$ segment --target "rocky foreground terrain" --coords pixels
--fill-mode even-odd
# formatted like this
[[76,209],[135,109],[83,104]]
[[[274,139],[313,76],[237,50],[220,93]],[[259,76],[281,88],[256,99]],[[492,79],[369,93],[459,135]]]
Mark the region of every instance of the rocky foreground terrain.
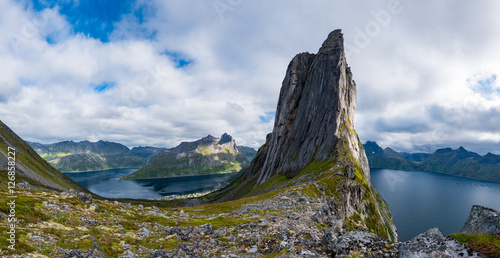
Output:
[[[34,190],[27,184],[21,184],[21,188],[28,188],[17,193],[15,250],[8,249],[9,244],[3,237],[0,253],[3,257],[13,257],[16,253],[22,257],[326,257],[334,255],[338,257],[481,257],[483,256],[451,238],[444,236],[436,227],[404,243],[392,243],[388,240],[367,232],[366,228],[349,225],[329,210],[326,197],[312,193],[306,194],[300,186],[271,195],[258,196],[225,203],[193,207],[171,208],[93,199],[90,195],[70,190],[62,193]],[[9,211],[2,204],[0,227],[7,228]],[[476,228],[481,225],[482,211],[475,210],[471,225]],[[1,198],[4,202],[8,198],[2,190]],[[487,212],[487,218],[494,216]]]

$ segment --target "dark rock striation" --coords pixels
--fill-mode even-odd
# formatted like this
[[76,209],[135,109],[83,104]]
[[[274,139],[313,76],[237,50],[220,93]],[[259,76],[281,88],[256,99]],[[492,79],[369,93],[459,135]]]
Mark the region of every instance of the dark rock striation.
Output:
[[325,41],[317,54],[304,53],[296,55],[289,65],[281,90],[276,113],[274,128],[269,141],[269,148],[266,154],[266,160],[261,169],[257,184],[261,184],[273,175],[282,174],[291,177],[295,176],[312,161],[323,161],[331,158],[333,153],[338,149],[337,144],[342,136],[346,141],[354,159],[359,162],[365,177],[369,180],[368,162],[355,133],[342,132],[342,126],[346,126],[348,130],[354,130],[353,125],[356,100],[356,86],[345,58],[342,33],[338,30],[331,33]]
[[466,221],[460,231],[460,233],[473,234],[500,235],[500,213],[493,209],[479,205],[473,205],[470,213]]

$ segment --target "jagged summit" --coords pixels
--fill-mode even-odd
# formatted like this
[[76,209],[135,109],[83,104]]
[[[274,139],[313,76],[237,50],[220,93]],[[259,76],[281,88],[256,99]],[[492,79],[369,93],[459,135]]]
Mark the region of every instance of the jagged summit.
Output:
[[345,135],[348,144],[356,160],[358,160],[363,169],[365,175],[369,180],[369,170],[364,152],[360,152],[357,136],[352,133],[356,100],[356,86],[345,59],[342,34],[340,30],[332,31],[319,50],[318,54],[302,53],[294,57],[289,66],[282,86],[277,107],[275,125],[269,141],[269,148],[256,185],[261,184],[274,174],[282,174],[292,177],[296,175],[312,161],[323,161],[331,158],[340,137]]
[[165,151],[139,170],[130,175],[124,177],[124,179],[137,178],[151,178],[208,174],[213,174],[239,171],[254,155],[251,148],[238,147],[233,137],[226,133],[219,138],[209,135],[193,142],[183,142],[176,147]]
[[226,133],[224,133],[221,137],[218,143],[219,144],[223,144],[231,142],[235,142],[234,141],[233,137],[229,135]]

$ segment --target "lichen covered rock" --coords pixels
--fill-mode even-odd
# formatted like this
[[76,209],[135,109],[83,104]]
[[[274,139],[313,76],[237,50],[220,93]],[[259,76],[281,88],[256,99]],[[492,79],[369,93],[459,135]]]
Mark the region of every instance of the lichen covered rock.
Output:
[[445,236],[443,234],[438,228],[432,228],[427,231],[406,242],[402,243],[399,250],[399,257],[409,258],[412,257],[481,257],[483,256],[455,240]]
[[475,234],[500,235],[500,213],[493,209],[479,205],[473,205],[470,213],[466,221],[460,231],[460,233]]

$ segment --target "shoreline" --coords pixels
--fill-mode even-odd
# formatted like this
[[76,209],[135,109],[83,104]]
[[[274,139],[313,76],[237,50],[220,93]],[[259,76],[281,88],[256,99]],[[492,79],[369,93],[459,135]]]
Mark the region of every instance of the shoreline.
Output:
[[452,176],[460,178],[464,178],[481,181],[497,183],[500,183],[500,181],[485,179],[476,178],[472,177],[463,176],[451,174],[446,173],[442,172],[429,171],[415,170],[405,170],[401,169],[383,168],[374,168],[370,167],[370,170],[374,169],[381,170],[385,169],[390,170],[400,171],[407,172],[424,172],[438,174]]
[[240,171],[234,171],[230,172],[225,172],[209,174],[198,174],[180,175],[176,176],[158,177],[140,178],[116,178],[116,180],[138,180],[157,179],[176,178],[190,177],[201,176],[221,175],[238,173]]
[[61,171],[59,172],[63,173],[73,174],[80,173],[97,172],[113,170],[122,169],[134,169],[138,170],[140,168],[108,168],[110,169],[95,170],[79,171]]

